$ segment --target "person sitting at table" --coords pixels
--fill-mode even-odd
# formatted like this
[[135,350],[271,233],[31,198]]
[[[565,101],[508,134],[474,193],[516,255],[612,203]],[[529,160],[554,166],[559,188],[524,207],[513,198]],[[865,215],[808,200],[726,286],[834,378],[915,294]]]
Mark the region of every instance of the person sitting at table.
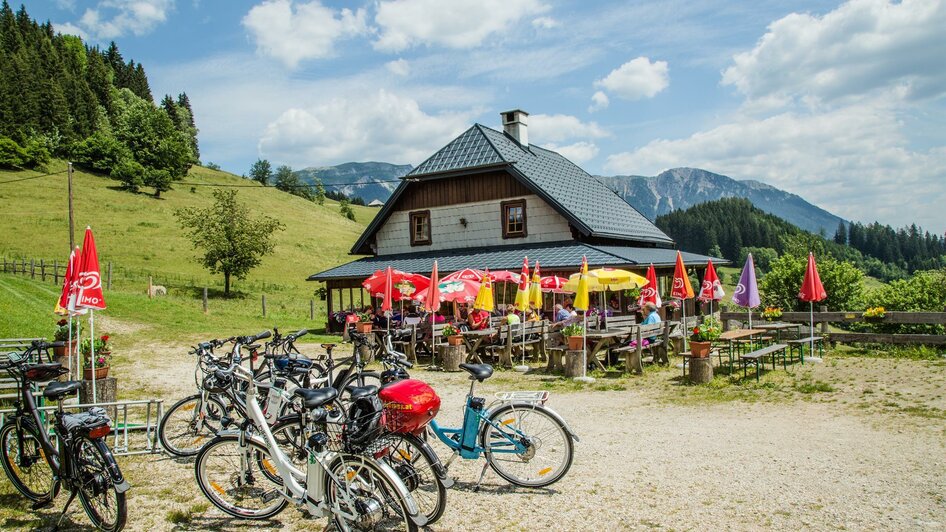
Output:
[[620,310],[620,304],[618,298],[619,297],[615,294],[610,297],[608,305],[610,311],[616,312]]
[[515,308],[512,304],[507,307],[507,312],[505,318],[505,322],[510,325],[516,325],[521,323],[521,319],[517,313]]
[[525,316],[525,321],[535,322],[536,321],[541,321],[541,317],[540,314],[535,307],[532,306],[526,311]]
[[555,304],[553,315],[554,320],[550,327],[551,330],[559,330],[572,323],[577,322],[577,313],[574,314],[560,304]]
[[[652,302],[646,302],[642,308],[642,314],[644,318],[641,324],[646,325],[661,323],[661,319],[657,310],[657,306]],[[647,338],[650,342],[654,342],[656,340],[656,336]]]
[[489,328],[490,318],[490,314],[488,311],[480,309],[474,309],[469,312],[467,319],[467,323],[469,327],[469,330],[484,330]]

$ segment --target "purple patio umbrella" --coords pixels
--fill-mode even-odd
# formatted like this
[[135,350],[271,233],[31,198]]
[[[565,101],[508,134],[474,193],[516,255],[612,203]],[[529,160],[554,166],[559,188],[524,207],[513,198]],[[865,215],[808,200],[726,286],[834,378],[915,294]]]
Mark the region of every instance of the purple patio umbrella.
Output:
[[747,258],[738,284],[735,288],[732,298],[732,302],[742,307],[747,308],[749,312],[749,329],[753,328],[751,318],[752,314],[751,309],[759,306],[761,303],[758,291],[753,258],[750,252]]

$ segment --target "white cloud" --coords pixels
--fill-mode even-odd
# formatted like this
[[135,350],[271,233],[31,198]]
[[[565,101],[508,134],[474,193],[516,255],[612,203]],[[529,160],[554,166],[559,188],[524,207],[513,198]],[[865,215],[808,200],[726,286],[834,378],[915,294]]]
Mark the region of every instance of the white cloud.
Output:
[[918,222],[928,227],[942,227],[940,202],[946,195],[946,148],[939,147],[920,152],[909,148],[896,110],[878,100],[867,104],[849,106],[828,112],[810,113],[786,112],[760,120],[745,118],[677,140],[655,140],[640,148],[608,157],[605,169],[620,174],[655,174],[664,169],[677,166],[692,166],[704,168],[738,178],[758,179],[795,193],[843,217],[869,221],[880,219],[902,224]]
[[167,20],[167,16],[174,6],[174,0],[102,0],[93,8],[88,8],[76,23],[57,24],[56,29],[61,32],[105,40],[117,38],[130,33],[137,36],[145,35],[150,32],[157,26]]
[[588,107],[588,112],[595,112],[607,108],[610,102],[608,96],[602,91],[596,91],[592,96],[592,104]]
[[390,72],[398,76],[403,77],[407,77],[410,73],[410,65],[408,61],[400,57],[399,59],[386,63],[385,66]]
[[723,72],[723,85],[730,85],[750,99],[788,97],[826,101],[861,95],[877,89],[897,89],[889,95],[910,98],[936,97],[946,93],[946,71],[943,67],[946,49],[943,31],[946,26],[946,2],[926,0],[906,0],[899,2],[884,0],[853,0],[822,16],[794,13],[773,22],[753,49],[733,56],[733,64]]
[[551,115],[535,114],[528,117],[529,132],[531,141],[537,144],[544,142],[562,142],[570,139],[585,138],[600,138],[608,136],[608,133],[595,122],[583,122],[575,116],[560,114]]
[[265,157],[299,166],[308,166],[314,164],[333,164],[354,160],[374,160],[417,164],[470,125],[473,113],[440,113],[435,115],[424,112],[414,99],[392,93],[382,89],[372,94],[350,95],[305,108],[290,108],[268,125],[259,143],[259,151]]
[[598,148],[594,143],[585,141],[580,141],[572,144],[559,146],[554,144],[549,144],[546,148],[559,153],[563,156],[576,164],[580,165],[596,157],[599,152]]
[[367,30],[365,19],[366,13],[364,9],[354,11],[347,9],[336,11],[322,5],[318,0],[294,4],[291,0],[269,0],[253,7],[241,21],[255,40],[258,52],[280,60],[288,67],[295,68],[301,61],[329,57],[334,54],[334,43],[343,38],[364,34]]
[[71,23],[58,23],[54,25],[54,31],[66,35],[74,35],[86,40],[89,38],[88,34],[82,29],[75,25]]
[[544,17],[539,17],[532,20],[532,24],[534,28],[541,29],[552,29],[560,26],[559,22],[551,17],[543,16]]
[[595,82],[595,86],[606,90],[624,99],[633,100],[645,98],[651,98],[666,88],[669,84],[668,65],[666,61],[651,62],[649,58],[641,56],[625,63],[610,73],[604,78]]
[[439,0],[381,0],[378,5],[375,21],[380,29],[380,34],[374,45],[376,49],[389,52],[398,52],[417,45],[434,45],[452,48],[471,48],[479,45],[491,35],[507,31],[516,32],[514,25],[526,17],[543,13],[549,8],[538,0],[453,0],[446,2]]

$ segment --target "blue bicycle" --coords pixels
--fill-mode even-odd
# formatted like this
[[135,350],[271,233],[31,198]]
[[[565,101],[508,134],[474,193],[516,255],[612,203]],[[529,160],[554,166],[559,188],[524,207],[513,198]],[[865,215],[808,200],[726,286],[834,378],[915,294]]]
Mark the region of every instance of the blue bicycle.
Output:
[[460,428],[440,427],[435,420],[430,422],[429,427],[443,443],[454,451],[444,466],[448,468],[457,456],[466,459],[477,459],[485,455],[486,461],[475,489],[479,488],[488,465],[502,478],[515,485],[526,487],[545,487],[562,478],[570,468],[573,458],[573,441],[580,441],[557,412],[544,406],[548,392],[509,392],[502,394],[497,404],[486,406],[484,398],[473,396],[476,382],[481,383],[493,374],[493,367],[487,364],[460,364],[461,368],[471,374],[471,386],[466,401],[463,423]]

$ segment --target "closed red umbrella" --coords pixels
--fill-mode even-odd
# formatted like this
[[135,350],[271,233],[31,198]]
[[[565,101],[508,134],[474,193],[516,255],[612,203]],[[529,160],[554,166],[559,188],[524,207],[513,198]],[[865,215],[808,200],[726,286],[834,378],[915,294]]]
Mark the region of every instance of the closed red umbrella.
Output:
[[[434,314],[439,309],[440,303],[440,297],[438,273],[438,265],[436,259],[433,264],[432,273],[430,279],[430,285],[428,289],[429,293],[429,297],[424,302],[424,309]],[[432,320],[432,325],[436,320]]]
[[[809,302],[810,306],[810,322],[811,334],[809,334],[810,340],[810,354],[813,354],[814,344],[813,311],[813,303],[816,301],[821,301],[827,298],[827,294],[820,279],[813,253],[809,253],[807,266],[802,285],[799,292],[798,297],[803,301]],[[810,361],[820,361],[818,357],[810,356]],[[801,359],[804,364],[804,357],[803,353]]]
[[712,314],[712,301],[720,301],[725,294],[720,281],[711,260],[708,259],[707,268],[698,298],[701,301],[710,302],[710,314]]
[[658,292],[658,282],[654,266],[652,263],[647,271],[646,277],[648,281],[647,285],[641,288],[641,293],[639,301],[639,305],[642,306],[648,302],[654,303],[657,307],[661,306],[662,302]]

